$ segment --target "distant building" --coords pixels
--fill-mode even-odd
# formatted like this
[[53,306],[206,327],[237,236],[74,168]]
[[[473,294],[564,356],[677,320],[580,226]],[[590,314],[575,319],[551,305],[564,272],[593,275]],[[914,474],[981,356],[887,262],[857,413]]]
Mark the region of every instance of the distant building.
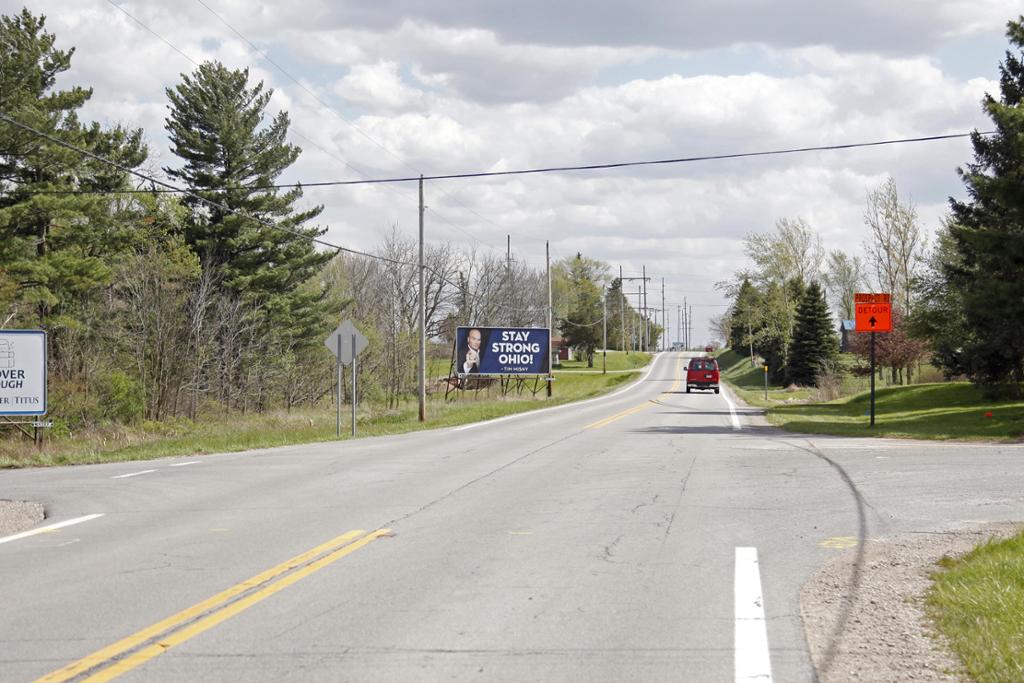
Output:
[[557,337],[553,336],[551,340],[553,353],[552,364],[557,366],[562,361],[566,361],[573,360],[571,348],[563,337]]
[[848,352],[852,351],[853,334],[855,333],[855,320],[844,320],[840,322],[839,332],[840,334],[840,352]]

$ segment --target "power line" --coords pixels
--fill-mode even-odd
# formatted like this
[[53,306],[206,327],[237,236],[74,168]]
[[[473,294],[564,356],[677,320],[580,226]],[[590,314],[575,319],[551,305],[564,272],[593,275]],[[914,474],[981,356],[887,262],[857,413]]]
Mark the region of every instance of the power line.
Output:
[[[221,22],[248,44],[262,57],[307,93],[322,106],[330,111],[347,125],[402,163],[400,159],[322,100],[312,91],[278,64],[201,0],[196,0]],[[149,33],[170,47],[189,62],[198,68],[200,64],[194,59],[144,22],[111,0],[105,0],[111,5],[124,14]],[[368,174],[357,166],[337,156],[316,141],[293,128],[290,132],[318,149],[323,153],[364,178],[369,178]],[[481,244],[486,244],[471,233],[461,228],[443,215],[429,207],[425,207],[437,218]],[[89,191],[37,191],[36,194],[93,194]],[[143,190],[125,191],[125,193],[175,193],[175,190]],[[270,186],[252,188],[257,190],[266,189],[284,189],[283,185],[278,188]],[[292,184],[287,187],[300,187],[302,184]],[[411,167],[403,163],[407,168]]]
[[251,220],[273,229],[279,230],[336,250],[402,265],[418,265],[411,262],[405,262],[334,244],[318,237],[285,227],[206,198],[188,189],[179,188],[169,183],[118,163],[87,150],[78,147],[14,119],[0,111],[0,120],[82,155],[110,166],[140,179],[163,187],[197,200],[213,208]]
[[[270,57],[267,51],[260,49],[257,45],[214,10],[203,0],[195,0],[201,5],[221,23],[247,44],[260,56],[311,97],[319,104],[333,114],[353,130],[407,168],[417,173],[421,172],[406,162],[400,157],[360,128],[330,105],[278,63]],[[427,210],[442,220],[481,244],[487,244],[492,247],[496,246],[482,241],[474,235],[458,226],[433,209],[428,206]],[[497,227],[502,227],[477,213],[469,207],[457,202],[473,214]],[[442,199],[449,196],[455,190],[451,190],[439,198]],[[344,162],[347,166],[352,167],[348,162]],[[362,176],[366,177],[365,173],[359,172]]]
[[193,60],[190,56],[134,16],[126,10],[111,0],[105,0],[112,6],[124,14],[148,32],[157,38],[198,68],[199,64]]
[[323,107],[335,115],[340,120],[357,132],[367,140],[389,155],[404,166],[412,170],[417,171],[407,164],[398,156],[350,121],[325,102],[315,93],[276,62],[263,50],[262,50],[202,0],[195,0],[219,21],[253,49],[264,59],[305,92]]
[[[804,147],[761,151],[697,156],[573,166],[552,166],[506,171],[472,172],[422,176],[422,180],[447,180],[594,170],[657,165],[668,165],[697,162],[823,151],[831,151],[953,139],[969,137],[975,133],[959,133],[856,143]],[[412,182],[421,180],[420,176],[399,177],[353,180],[320,181],[253,186],[249,189],[259,190],[378,184]],[[45,193],[88,194],[150,192],[145,190],[89,191],[68,190],[64,191],[39,191]],[[991,135],[995,131],[984,131],[978,135]]]
[[[0,120],[60,146],[148,182],[158,185],[194,199],[208,206],[258,223],[266,227],[288,233],[316,244],[338,251],[403,266],[418,267],[418,263],[395,259],[335,244],[310,234],[288,228],[204,197],[191,190],[176,187],[172,184],[123,165],[88,150],[77,147],[58,138],[16,120],[4,113],[0,112]],[[426,267],[441,281],[467,294],[471,293],[468,287],[452,281],[443,275],[436,269],[428,265]],[[545,310],[543,306],[513,309],[518,312],[534,310]]]

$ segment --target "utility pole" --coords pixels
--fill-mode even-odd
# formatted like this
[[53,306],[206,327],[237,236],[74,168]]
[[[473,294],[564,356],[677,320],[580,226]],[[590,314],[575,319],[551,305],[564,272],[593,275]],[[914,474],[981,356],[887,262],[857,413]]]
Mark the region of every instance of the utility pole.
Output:
[[656,309],[651,312],[651,322],[649,327],[650,335],[648,342],[651,351],[657,351],[654,341],[654,336],[656,332],[658,324],[658,313]]
[[686,349],[690,349],[689,337],[688,324],[687,301],[684,295],[683,314],[683,326],[684,342]]
[[547,322],[549,333],[548,366],[547,391],[547,397],[551,398],[552,394],[553,374],[552,369],[552,340],[553,330],[552,287],[550,265],[550,250],[549,241],[546,241],[546,268],[548,295]]
[[603,341],[602,374],[606,374],[607,370],[606,364],[607,356],[607,300],[608,290],[605,288],[603,299]]
[[692,345],[693,320],[693,305],[690,305],[690,308],[688,318],[688,322],[689,328],[688,339]]
[[[625,278],[622,274],[622,269],[620,265],[620,291],[622,294],[621,304],[622,316],[622,327],[623,337],[625,334],[625,322],[624,309],[625,301],[624,282],[640,280],[646,283],[646,274],[643,278],[633,277]],[[643,334],[643,328],[638,326],[643,323],[637,320],[637,325],[631,324],[631,330],[638,329],[637,350],[643,350],[642,338]],[[637,311],[639,312],[644,301],[642,291],[643,291],[638,285],[638,290]],[[634,346],[631,339],[629,346]],[[628,352],[628,346],[624,346]]]
[[620,293],[620,315],[622,348],[627,355],[630,351],[625,342],[625,323],[624,308],[625,300],[623,275],[622,271],[622,267],[620,264],[619,271],[619,281],[620,285],[619,289]]
[[647,281],[645,264],[642,268],[643,281],[642,279],[643,291],[642,307],[643,311],[644,341],[643,350],[647,351],[650,344],[650,338],[647,314],[647,292],[646,285]]
[[[424,200],[423,175],[421,174],[419,181],[419,277],[419,296],[418,309],[420,338],[419,343],[419,385],[418,389],[419,411],[419,421],[424,422],[426,418],[425,402],[426,370],[426,347],[425,310],[426,306],[425,285],[424,240],[424,215],[425,211]],[[356,398],[353,393],[353,404]]]
[[682,319],[681,308],[677,303],[677,342],[686,349],[683,343],[682,332]]
[[507,324],[511,326],[512,322],[512,303],[511,268],[510,237],[510,233],[507,237],[507,252],[506,256],[507,264],[506,280],[507,294],[507,312],[506,316]]
[[662,287],[661,297],[662,301],[662,325],[663,329],[662,342],[662,349],[663,351],[667,350],[665,342],[668,334],[668,329],[665,302],[665,281],[663,276],[661,281]]
[[637,285],[637,351],[643,351],[643,318],[640,313],[640,304],[643,303],[643,285]]
[[670,309],[666,311],[665,326],[665,350],[671,350],[672,346],[672,341],[670,325],[670,321],[667,316],[670,311]]

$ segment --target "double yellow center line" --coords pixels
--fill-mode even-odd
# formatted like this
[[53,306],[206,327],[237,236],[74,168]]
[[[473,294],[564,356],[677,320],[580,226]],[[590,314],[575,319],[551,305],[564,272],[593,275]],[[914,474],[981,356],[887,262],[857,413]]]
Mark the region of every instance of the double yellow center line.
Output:
[[[600,428],[620,419],[637,413],[646,409],[656,402],[653,398],[641,404],[625,410],[621,412],[597,421],[586,426],[585,429],[593,429]],[[676,376],[674,383],[667,391],[662,392],[662,395],[673,393],[678,390],[683,380],[681,373],[684,358],[677,361]]]
[[360,530],[350,531],[225,590],[201,602],[45,676],[37,679],[36,683],[55,683],[78,679],[91,682],[108,681],[137,667],[172,648],[212,628],[233,616],[379,538],[391,534],[389,529],[381,529],[370,533]]

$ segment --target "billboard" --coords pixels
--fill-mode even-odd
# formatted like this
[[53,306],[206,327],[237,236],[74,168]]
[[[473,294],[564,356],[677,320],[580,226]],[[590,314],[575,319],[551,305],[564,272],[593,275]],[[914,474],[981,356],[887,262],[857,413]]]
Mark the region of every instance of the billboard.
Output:
[[0,330],[0,415],[13,416],[19,415],[30,416],[38,416],[45,415],[47,411],[47,353],[46,332],[38,330]]
[[546,328],[476,327],[458,327],[456,331],[456,360],[455,375],[543,375],[548,373],[549,367],[550,331]]

